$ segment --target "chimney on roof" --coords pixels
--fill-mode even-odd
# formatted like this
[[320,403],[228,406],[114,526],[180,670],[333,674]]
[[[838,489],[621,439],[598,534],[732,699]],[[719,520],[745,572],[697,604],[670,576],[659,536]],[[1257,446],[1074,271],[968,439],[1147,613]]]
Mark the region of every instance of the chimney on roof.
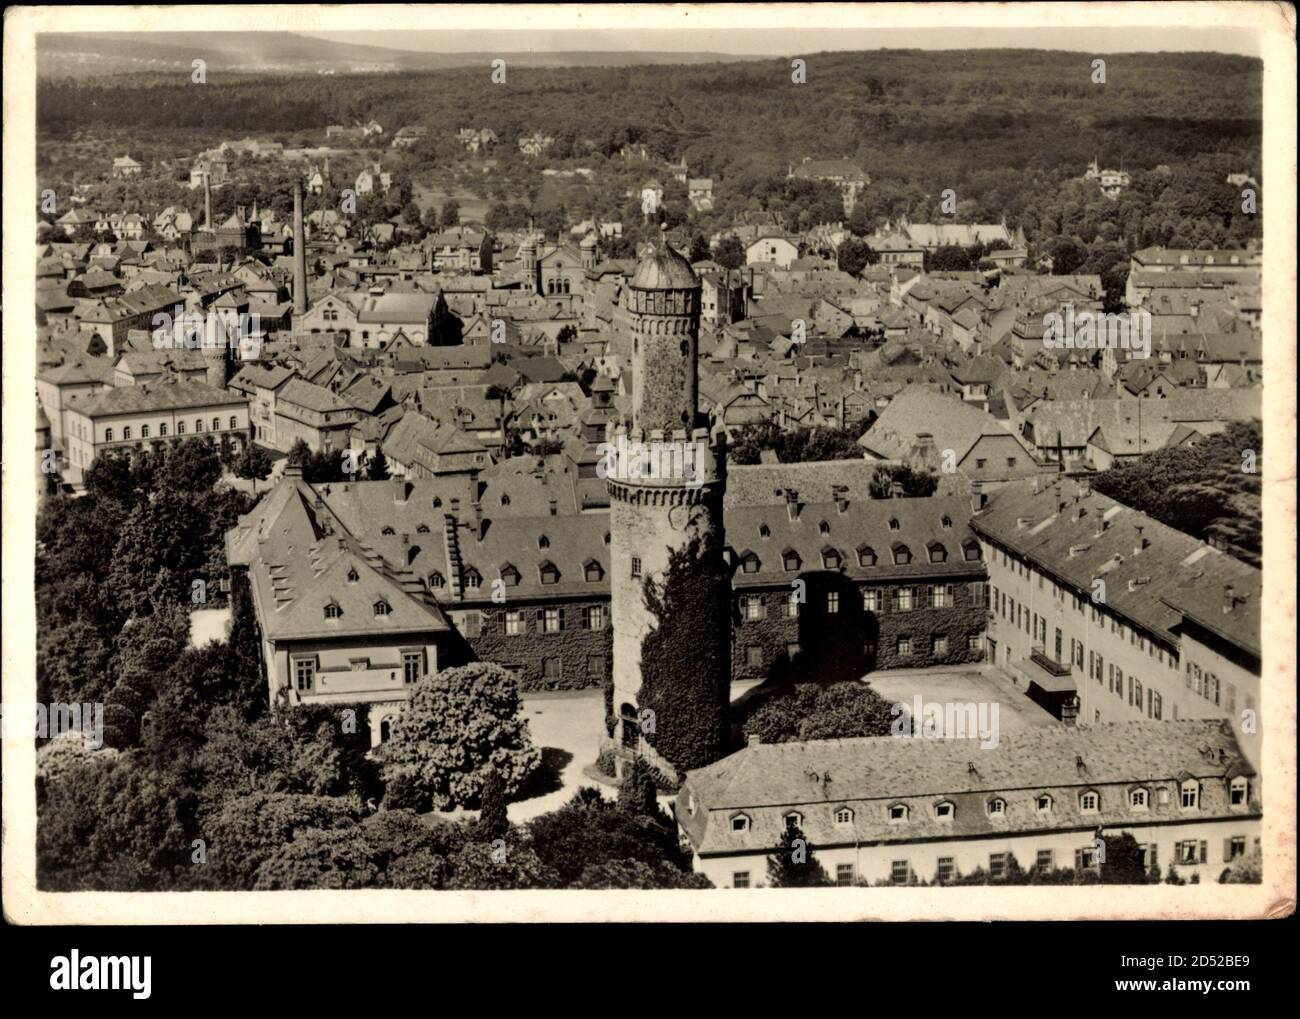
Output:
[[801,504],[799,503],[797,490],[788,487],[784,491],[788,515],[791,522],[798,522],[801,510]]
[[847,486],[843,485],[834,485],[832,488],[838,511],[841,515],[847,513],[849,502]]
[[205,170],[203,176],[204,181],[205,215],[205,228],[208,232],[213,230],[212,203],[210,180],[210,176],[209,172]]
[[1141,552],[1150,547],[1150,540],[1143,536],[1144,527],[1140,524],[1136,526],[1137,538],[1134,550],[1134,556],[1139,555]]
[[1224,587],[1223,612],[1230,613],[1234,610],[1236,602],[1235,590],[1232,584],[1226,584]]
[[296,178],[294,185],[293,255],[294,259],[294,304],[295,326],[297,317],[307,313],[307,294],[305,237],[303,221],[303,192],[301,178]]
[[392,479],[391,483],[395,504],[403,504],[407,501],[408,493],[407,482],[405,478],[399,477]]
[[746,734],[746,741],[748,746],[760,745],[762,742],[761,734],[757,733]]

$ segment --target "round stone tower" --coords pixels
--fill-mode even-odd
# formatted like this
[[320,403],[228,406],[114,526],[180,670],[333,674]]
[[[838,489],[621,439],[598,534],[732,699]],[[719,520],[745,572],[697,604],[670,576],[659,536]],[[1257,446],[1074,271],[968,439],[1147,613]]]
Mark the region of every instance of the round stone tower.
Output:
[[[725,440],[714,441],[698,410],[697,366],[701,284],[687,260],[661,239],[639,263],[626,289],[626,308],[633,326],[631,424],[610,422],[602,452],[611,505],[611,587],[613,635],[614,739],[619,749],[620,769],[639,754],[671,777],[721,756],[724,750],[731,663],[730,592],[723,562],[723,501],[726,473]],[[691,552],[677,590],[688,587],[704,608],[703,619],[666,623],[647,607],[644,588],[648,578],[663,591],[673,553]],[[693,749],[682,749],[682,730],[708,716],[705,735],[688,741]],[[651,677],[657,689],[643,691],[643,680]]]

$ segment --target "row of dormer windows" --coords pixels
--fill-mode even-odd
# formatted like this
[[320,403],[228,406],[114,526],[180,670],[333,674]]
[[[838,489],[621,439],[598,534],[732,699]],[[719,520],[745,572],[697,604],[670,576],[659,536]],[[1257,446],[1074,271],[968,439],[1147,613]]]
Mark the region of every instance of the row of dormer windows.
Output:
[[[1161,806],[1169,802],[1170,790],[1167,786],[1159,785],[1154,787],[1136,786],[1128,790],[1126,799],[1130,811],[1149,811],[1153,796]],[[1187,779],[1178,786],[1179,808],[1185,810],[1201,809],[1201,785],[1196,779]],[[1232,806],[1247,806],[1250,801],[1250,783],[1246,777],[1236,777],[1229,783],[1229,799]],[[1101,804],[1101,793],[1095,790],[1087,790],[1078,794],[1077,802],[1081,814],[1098,814]],[[891,803],[886,808],[886,818],[892,825],[910,822],[912,808],[906,803]],[[935,820],[950,821],[956,816],[956,804],[950,800],[940,800],[932,805],[932,813]],[[999,795],[985,800],[984,809],[989,818],[1005,817],[1007,813],[1007,800]],[[1040,793],[1034,797],[1035,812],[1042,815],[1053,814],[1057,800],[1052,794]],[[833,816],[836,826],[852,825],[855,815],[853,808],[842,806],[835,808]],[[748,831],[752,822],[749,814],[742,812],[732,815],[730,822],[732,831]],[[796,810],[783,815],[786,830],[802,829],[805,816]],[[692,795],[688,800],[688,811],[694,814],[694,800]]]

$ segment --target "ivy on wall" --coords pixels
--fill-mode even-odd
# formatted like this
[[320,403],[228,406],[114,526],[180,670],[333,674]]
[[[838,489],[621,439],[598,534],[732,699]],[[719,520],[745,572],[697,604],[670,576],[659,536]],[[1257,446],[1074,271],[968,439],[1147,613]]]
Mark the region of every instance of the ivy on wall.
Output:
[[662,583],[647,577],[643,587],[644,602],[657,624],[643,641],[641,651],[642,684],[638,700],[642,712],[653,711],[653,726],[643,726],[643,736],[654,751],[680,772],[707,765],[726,753],[729,730],[730,650],[731,617],[728,570],[715,543],[697,536],[681,549],[671,550]]

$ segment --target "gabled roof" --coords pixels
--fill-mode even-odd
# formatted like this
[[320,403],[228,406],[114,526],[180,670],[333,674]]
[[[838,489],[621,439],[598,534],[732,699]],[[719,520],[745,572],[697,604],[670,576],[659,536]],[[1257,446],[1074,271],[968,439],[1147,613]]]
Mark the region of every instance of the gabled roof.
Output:
[[862,447],[885,459],[904,459],[912,450],[919,434],[933,435],[934,447],[939,450],[953,449],[958,465],[983,435],[1013,436],[999,421],[986,412],[956,397],[938,393],[918,383],[902,390],[893,398],[877,420],[858,441]]
[[[265,637],[274,640],[406,632],[444,631],[450,628],[432,597],[426,594],[417,576],[406,569],[401,554],[387,559],[349,532],[310,486],[298,478],[286,478],[227,534],[227,556],[233,565],[248,565]],[[324,606],[332,602],[341,608],[341,616],[335,620],[325,618]],[[389,614],[376,616],[373,605],[381,599],[390,606]],[[358,579],[351,583],[347,577],[354,572]]]

